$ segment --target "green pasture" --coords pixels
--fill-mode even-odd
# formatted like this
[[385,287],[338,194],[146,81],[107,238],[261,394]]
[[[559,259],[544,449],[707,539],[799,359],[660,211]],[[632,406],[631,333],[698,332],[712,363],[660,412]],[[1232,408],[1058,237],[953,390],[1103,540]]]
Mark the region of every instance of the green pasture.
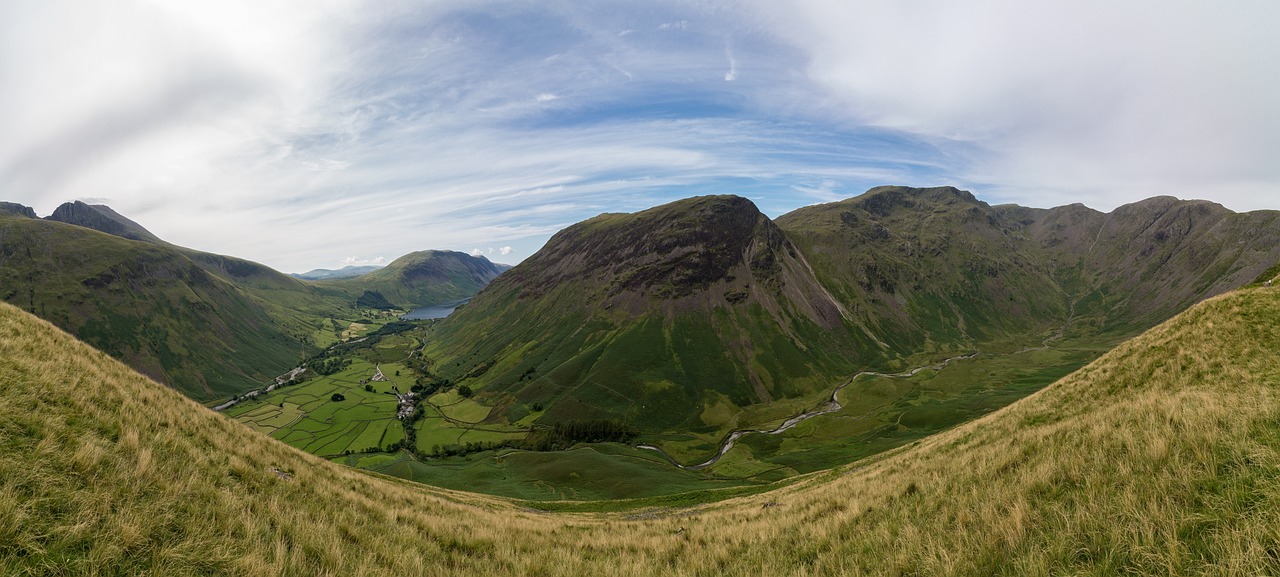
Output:
[[[403,426],[396,417],[398,402],[389,391],[396,380],[395,371],[406,371],[399,363],[382,363],[383,372],[391,382],[371,382],[376,365],[356,356],[348,368],[335,374],[311,379],[299,384],[279,388],[254,400],[243,402],[226,410],[227,414],[259,431],[314,454],[325,456],[383,448],[404,438]],[[401,378],[400,387],[405,391],[412,383],[411,379]],[[345,400],[332,401],[333,394],[342,394]],[[374,387],[372,392],[364,390],[366,385]]]

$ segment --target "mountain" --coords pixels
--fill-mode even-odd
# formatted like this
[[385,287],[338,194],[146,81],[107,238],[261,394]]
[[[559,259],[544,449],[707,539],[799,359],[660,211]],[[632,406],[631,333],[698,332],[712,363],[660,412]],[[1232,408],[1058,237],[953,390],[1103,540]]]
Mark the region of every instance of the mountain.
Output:
[[[352,296],[341,287],[303,281],[252,261],[180,247],[161,240],[140,225],[105,206],[78,202],[62,204],[47,220],[36,219],[30,208],[7,202],[0,209],[0,298],[44,317],[152,377],[204,402],[221,399],[252,389],[295,366],[304,357],[329,344],[355,320],[365,320]],[[465,255],[459,260],[444,252],[434,265],[429,251],[426,258],[405,257],[402,275],[382,279],[375,286],[399,298],[437,293],[445,300],[469,297],[501,268]],[[439,261],[459,261],[458,266],[440,265]]]
[[105,205],[90,205],[80,201],[75,201],[61,204],[47,219],[88,228],[123,238],[154,243],[164,243],[159,238],[137,223],[121,215]]
[[877,187],[854,199],[802,208],[771,221],[745,199],[731,196],[693,198],[633,214],[605,214],[560,231],[543,249],[502,276],[436,328],[426,351],[432,372],[442,381],[465,384],[496,406],[513,403],[546,406],[539,423],[621,418],[670,446],[691,433],[710,443],[732,429],[775,423],[822,402],[836,385],[860,370],[903,370],[974,351],[996,353],[1089,341],[1095,350],[1141,332],[1202,299],[1241,286],[1280,260],[1280,212],[1236,214],[1210,203],[1159,198],[1101,213],[1077,206],[1043,210],[990,205],[956,188]]
[[1151,326],[1205,298],[1240,287],[1280,260],[1280,210],[1235,213],[1217,204],[1199,200],[1185,201],[1165,196],[1124,205],[1106,214],[1078,205],[1048,209],[1028,209],[1014,206],[996,207],[1001,214],[1017,223],[1051,268],[1057,281],[1073,295],[1076,316],[1097,318],[1089,330],[1132,332]]
[[[265,303],[239,284],[207,271],[179,249],[163,244],[131,241],[86,228],[54,221],[0,215],[0,298],[49,320],[161,382],[170,385],[199,400],[212,400],[241,392],[293,367],[312,348],[303,340],[305,322],[295,313],[287,314],[277,305]],[[293,318],[286,323],[276,316]]]
[[29,218],[37,218],[36,214],[32,208],[17,203],[5,202],[0,202],[0,213],[7,213],[18,216],[23,216]]
[[303,273],[290,273],[292,277],[308,280],[343,279],[360,276],[381,269],[382,265],[354,266],[350,265],[342,268],[334,270],[330,269],[316,269]]
[[704,415],[704,407],[741,407],[812,394],[829,387],[831,375],[850,373],[859,362],[874,363],[881,359],[877,342],[847,319],[847,313],[817,281],[804,257],[780,230],[749,201],[732,195],[687,199],[634,214],[605,214],[569,227],[554,235],[540,251],[499,277],[471,301],[439,325],[426,352],[437,375],[497,397],[548,406],[543,422],[613,418],[624,419],[648,430],[721,428],[727,424]]
[[414,308],[464,299],[473,296],[510,266],[492,263],[482,256],[476,256],[454,251],[427,250],[404,255],[386,266],[354,278],[344,279],[322,280],[320,285],[342,290],[352,297],[358,297],[367,291],[378,294],[380,298],[399,308]]
[[903,187],[878,187],[854,199],[802,208],[777,218],[777,223],[810,260],[819,279],[843,305],[891,345],[892,354],[907,355],[921,351],[965,350],[981,343],[1039,334],[1062,325],[1068,314],[1067,296],[1053,278],[1052,271],[1020,236],[1018,225],[969,193],[950,187],[915,189]]
[[300,452],[199,406],[17,308],[0,303],[0,565],[15,574],[225,575],[310,574],[656,575],[661,574],[919,574],[932,575],[1053,574],[1273,574],[1279,569],[1274,550],[1280,462],[1280,290],[1254,287],[1203,303],[1015,405],[895,452],[708,507],[684,507],[705,495],[652,503],[587,503],[589,510],[624,510],[619,513],[559,513],[531,510],[529,504],[425,487],[353,470]]

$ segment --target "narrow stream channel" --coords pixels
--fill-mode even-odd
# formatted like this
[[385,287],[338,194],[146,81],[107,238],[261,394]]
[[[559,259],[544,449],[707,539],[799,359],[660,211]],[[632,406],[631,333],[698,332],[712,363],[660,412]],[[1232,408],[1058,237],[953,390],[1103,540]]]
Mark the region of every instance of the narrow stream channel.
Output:
[[652,445],[643,444],[635,446],[640,449],[656,451],[665,457],[676,467],[687,470],[699,470],[715,464],[733,447],[736,441],[744,435],[752,433],[775,435],[783,432],[810,418],[839,411],[843,408],[838,399],[838,393],[862,376],[876,376],[888,378],[908,378],[926,370],[940,370],[955,361],[972,359],[981,353],[976,353],[948,358],[938,363],[919,367],[900,373],[883,373],[871,371],[859,372],[835,388],[826,402],[814,409],[790,418],[774,429],[742,429],[732,431],[721,441],[719,451],[707,461],[694,465],[681,464],[660,448]]

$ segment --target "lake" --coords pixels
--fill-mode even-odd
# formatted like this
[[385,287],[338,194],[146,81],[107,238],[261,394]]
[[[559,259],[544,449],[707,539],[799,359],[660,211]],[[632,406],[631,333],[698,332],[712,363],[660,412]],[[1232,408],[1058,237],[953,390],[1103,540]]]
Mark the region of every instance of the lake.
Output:
[[470,301],[470,297],[466,299],[419,308],[401,316],[401,319],[408,320],[420,320],[444,318],[448,316],[458,307]]

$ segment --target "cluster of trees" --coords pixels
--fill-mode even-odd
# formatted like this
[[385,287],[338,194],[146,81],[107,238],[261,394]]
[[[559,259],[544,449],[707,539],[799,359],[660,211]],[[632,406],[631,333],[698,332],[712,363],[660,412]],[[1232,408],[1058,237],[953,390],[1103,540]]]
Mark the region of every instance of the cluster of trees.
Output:
[[600,420],[570,421],[556,423],[549,428],[532,431],[526,439],[519,441],[519,448],[534,451],[550,451],[567,449],[578,443],[592,443],[607,442],[628,443],[638,435],[638,430],[622,421],[615,419],[602,419]]
[[305,366],[308,370],[320,375],[330,375],[338,372],[349,366],[351,362],[349,359],[338,357],[313,357],[306,362]]
[[361,307],[383,310],[389,310],[397,308],[394,304],[390,303],[380,292],[375,291],[365,290],[363,294],[356,299],[356,306]]

